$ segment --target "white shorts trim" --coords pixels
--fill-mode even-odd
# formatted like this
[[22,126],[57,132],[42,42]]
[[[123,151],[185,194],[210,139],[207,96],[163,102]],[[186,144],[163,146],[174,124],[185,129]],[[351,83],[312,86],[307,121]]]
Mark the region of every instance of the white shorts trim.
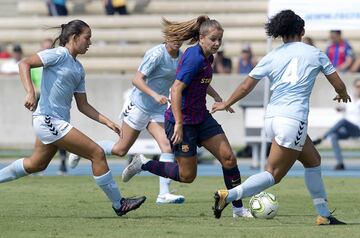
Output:
[[35,132],[36,135],[40,140],[43,144],[50,144],[60,139],[66,135],[73,127],[67,122],[63,120],[47,116],[39,115],[41,116],[33,116],[33,125]]
[[265,130],[267,138],[271,140],[274,139],[280,145],[287,148],[292,149],[299,151],[302,151],[307,135],[307,122],[305,122],[298,120],[285,117],[273,117],[269,118],[265,118]]
[[138,108],[135,104],[130,101],[125,104],[121,113],[119,116],[119,119],[127,124],[132,128],[139,131],[146,129],[146,128],[150,122],[164,123],[164,114],[154,113],[150,114],[145,112]]

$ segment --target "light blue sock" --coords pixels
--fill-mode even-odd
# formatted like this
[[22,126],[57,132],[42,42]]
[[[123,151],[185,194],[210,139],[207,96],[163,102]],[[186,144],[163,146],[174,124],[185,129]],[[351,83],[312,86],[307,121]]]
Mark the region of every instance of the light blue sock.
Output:
[[[160,177],[159,178],[159,195],[165,194],[170,192],[169,187],[172,180],[168,178]],[[162,153],[160,156],[159,161],[164,162],[174,162],[175,158],[174,154],[172,153]]]
[[104,151],[105,155],[112,155],[112,149],[115,143],[115,142],[108,140],[104,140],[100,141],[97,141],[97,143]]
[[229,190],[229,194],[226,200],[228,202],[230,202],[244,198],[252,196],[261,192],[275,184],[275,182],[274,178],[271,173],[265,171],[251,176],[247,179],[240,185],[239,185],[234,188]]
[[111,171],[109,170],[108,172],[100,176],[93,176],[95,180],[97,185],[102,189],[112,203],[113,207],[117,209],[119,209],[121,205],[120,202],[122,197],[121,196],[117,183],[113,179]]
[[0,183],[11,181],[19,178],[28,175],[23,166],[23,162],[24,158],[23,158],[15,161],[6,167],[0,170]]
[[305,173],[304,177],[305,179],[305,183],[310,194],[312,198],[314,206],[316,210],[319,215],[324,217],[328,217],[330,216],[330,212],[327,205],[327,198],[321,174],[321,166],[316,166],[318,167],[306,168],[305,169]]

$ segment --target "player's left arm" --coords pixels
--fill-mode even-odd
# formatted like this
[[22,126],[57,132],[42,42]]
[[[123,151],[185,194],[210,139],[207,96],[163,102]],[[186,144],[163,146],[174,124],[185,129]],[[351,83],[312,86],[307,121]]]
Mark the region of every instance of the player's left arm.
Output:
[[121,136],[121,127],[99,112],[91,105],[88,102],[86,93],[74,93],[74,95],[78,109],[82,113],[88,117],[100,123],[105,125],[111,129],[115,132],[120,136]]
[[[221,97],[214,88],[210,85],[209,85],[207,89],[207,94],[212,97],[215,101],[216,102],[221,102],[224,100]],[[228,112],[233,113],[236,111],[232,109],[234,108],[229,107]]]
[[216,102],[221,102],[222,100],[222,99],[218,93],[216,91],[210,84],[207,89],[207,94],[212,97],[215,101]]

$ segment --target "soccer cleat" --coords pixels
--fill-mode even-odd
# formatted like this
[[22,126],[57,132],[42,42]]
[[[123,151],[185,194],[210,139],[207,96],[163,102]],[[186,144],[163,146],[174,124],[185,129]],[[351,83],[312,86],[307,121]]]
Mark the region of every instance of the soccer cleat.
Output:
[[75,154],[71,153],[70,152],[68,159],[68,161],[69,167],[73,169],[74,168],[78,165],[79,162],[81,157]]
[[145,196],[141,196],[143,197],[131,198],[122,198],[120,202],[121,202],[121,207],[118,209],[112,207],[115,212],[118,216],[122,216],[129,212],[130,211],[135,210],[138,208],[145,202],[146,198]]
[[221,216],[221,214],[222,212],[229,203],[226,202],[226,199],[228,195],[228,191],[226,190],[218,190],[214,195],[215,203],[213,207],[213,210],[215,218],[219,219]]
[[61,162],[60,166],[59,167],[58,174],[61,175],[66,175],[67,173],[67,169],[65,163]]
[[146,158],[141,154],[136,154],[133,158],[129,165],[123,170],[122,175],[122,180],[123,182],[127,182],[134,176],[142,171],[141,167],[143,164],[142,160],[146,160]]
[[184,196],[180,195],[176,195],[169,193],[165,193],[167,194],[158,195],[156,202],[156,204],[160,205],[163,204],[182,204],[185,200]]
[[331,216],[327,217],[318,216],[316,220],[316,224],[319,225],[345,225],[347,224],[343,222],[336,219],[334,216],[330,215]]
[[345,170],[345,167],[343,163],[339,163],[341,164],[337,164],[334,168],[334,170]]
[[234,208],[233,211],[233,218],[253,218],[253,216],[250,211],[250,210],[244,207],[240,207],[242,208]]
[[313,140],[313,144],[316,145],[320,144],[322,141],[322,139],[320,138]]

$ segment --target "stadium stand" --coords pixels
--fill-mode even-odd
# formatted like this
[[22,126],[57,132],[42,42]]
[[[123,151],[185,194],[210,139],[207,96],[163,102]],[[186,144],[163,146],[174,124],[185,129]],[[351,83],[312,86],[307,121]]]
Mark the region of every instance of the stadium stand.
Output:
[[[106,16],[101,1],[95,0],[68,0],[69,17],[48,17],[45,3],[41,0],[20,1],[0,0],[2,4],[17,17],[8,17],[12,14],[3,14],[1,18],[0,31],[0,44],[20,43],[23,47],[26,56],[38,50],[39,42],[47,37],[53,38],[57,33],[57,29],[47,29],[56,26],[75,18],[83,19],[93,28],[93,44],[86,55],[81,59],[87,71],[97,73],[110,73],[114,72],[133,73],[136,69],[146,49],[162,41],[161,28],[161,18],[165,17],[171,20],[178,21],[188,20],[201,14],[207,14],[212,18],[216,19],[225,27],[224,40],[225,50],[227,55],[232,58],[233,64],[237,65],[242,43],[251,42],[255,57],[260,58],[267,53],[266,37],[263,27],[266,20],[267,0],[232,0],[218,1],[212,0],[178,1],[172,0],[168,1],[162,0],[128,0],[128,10],[131,15],[121,16]],[[350,41],[356,54],[360,55],[360,36],[359,31],[344,31],[344,37]],[[325,49],[328,39],[328,31],[306,33],[314,39],[317,47]],[[280,41],[274,41],[273,46],[279,45]],[[234,74],[236,69],[234,66]]]

